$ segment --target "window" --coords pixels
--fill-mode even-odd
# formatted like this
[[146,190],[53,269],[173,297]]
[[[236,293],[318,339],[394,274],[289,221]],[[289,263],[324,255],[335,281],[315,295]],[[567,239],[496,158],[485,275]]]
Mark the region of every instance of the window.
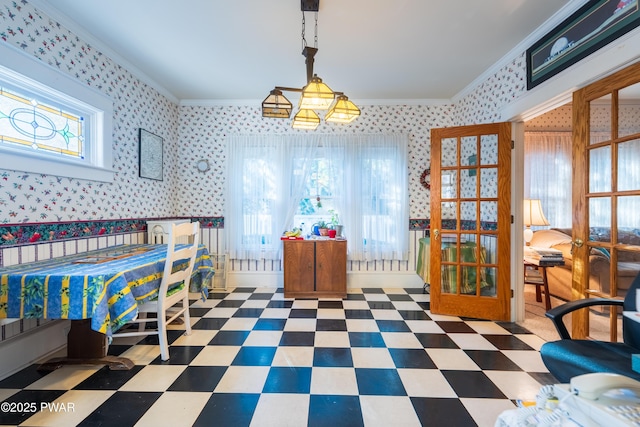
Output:
[[280,136],[233,137],[228,140],[228,165],[225,212],[225,234],[231,258],[240,259],[280,259],[280,237],[284,231],[305,224],[307,233],[319,219],[329,221],[333,214],[338,214],[346,237],[349,241],[349,257],[354,260],[406,259],[408,251],[408,196],[407,137],[393,135],[352,136]]
[[341,171],[332,166],[331,159],[320,149],[310,163],[310,172],[305,176],[302,166],[306,163],[304,159],[294,160],[293,175],[300,179],[304,179],[302,195],[291,194],[292,200],[298,200],[297,210],[292,225],[301,228],[305,235],[312,233],[314,224],[323,221],[328,224],[334,218],[337,224],[339,217],[339,212],[336,205],[337,203],[334,196],[337,192],[336,183],[342,183]]
[[81,160],[85,158],[84,129],[84,118],[80,115],[64,111],[63,107],[54,106],[39,102],[37,96],[27,96],[0,85],[0,144],[7,148],[22,149],[28,151],[39,150],[45,154],[58,155],[63,158]]
[[113,108],[111,100],[106,96],[34,58],[22,52],[0,43],[0,55],[3,59],[3,64],[0,68],[0,152],[3,161],[0,167],[13,170],[109,182],[113,180],[112,159],[112,123]]
[[525,162],[524,167],[525,191],[524,198],[540,199],[542,204],[545,215],[552,227],[564,228],[571,227],[572,204],[571,195],[572,190],[571,171],[571,142],[572,138],[570,132],[525,132]]

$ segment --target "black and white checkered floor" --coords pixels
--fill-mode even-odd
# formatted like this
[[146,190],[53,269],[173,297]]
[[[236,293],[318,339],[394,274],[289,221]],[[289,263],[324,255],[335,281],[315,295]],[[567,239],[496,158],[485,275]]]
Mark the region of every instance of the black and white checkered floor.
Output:
[[207,302],[195,299],[191,307],[193,334],[186,337],[180,329],[169,331],[170,361],[161,362],[156,337],[121,338],[109,347],[109,354],[126,356],[136,363],[131,371],[109,371],[106,367],[68,366],[44,375],[32,366],[0,382],[0,401],[29,403],[52,402],[61,404],[38,412],[0,412],[0,425],[55,426],[302,426],[493,426],[500,412],[515,407],[515,399],[534,399],[541,386],[556,382],[543,365],[538,351],[544,340],[515,324],[467,319],[430,314],[429,296],[420,289],[351,289],[346,300],[285,299],[280,288],[234,288],[222,293],[211,293]]

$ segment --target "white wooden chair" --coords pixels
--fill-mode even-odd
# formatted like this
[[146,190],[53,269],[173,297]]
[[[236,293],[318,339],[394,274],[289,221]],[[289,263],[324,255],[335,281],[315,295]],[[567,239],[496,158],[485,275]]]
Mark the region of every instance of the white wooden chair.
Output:
[[[152,301],[146,302],[138,306],[139,317],[129,323],[139,323],[138,332],[118,332],[111,335],[115,337],[121,337],[151,335],[158,335],[162,361],[169,360],[169,353],[167,335],[167,325],[182,315],[187,336],[191,334],[188,293],[190,281],[196,258],[199,242],[199,222],[192,223],[172,224],[167,241],[168,246],[167,257],[157,299]],[[184,265],[182,269],[172,272],[174,263],[179,260],[188,260],[188,265]],[[186,237],[190,243],[187,247],[176,249],[176,242],[183,242]],[[157,322],[157,329],[145,329],[146,322]],[[146,314],[156,312],[157,318],[147,318]],[[172,286],[179,283],[177,287]]]

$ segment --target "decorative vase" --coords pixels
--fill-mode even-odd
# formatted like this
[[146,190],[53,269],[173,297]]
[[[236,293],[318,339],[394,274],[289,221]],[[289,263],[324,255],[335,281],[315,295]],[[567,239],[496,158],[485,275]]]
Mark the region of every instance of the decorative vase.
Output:
[[336,237],[342,237],[343,225],[336,225],[335,227],[336,233]]
[[319,228],[320,237],[321,236],[328,236],[328,229],[326,228]]

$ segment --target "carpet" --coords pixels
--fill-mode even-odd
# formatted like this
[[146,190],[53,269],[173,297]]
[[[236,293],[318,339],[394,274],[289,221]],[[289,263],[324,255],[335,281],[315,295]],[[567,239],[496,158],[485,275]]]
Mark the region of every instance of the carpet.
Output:
[[[535,286],[525,286],[525,320],[519,324],[546,341],[551,341],[558,340],[559,336],[551,320],[545,316],[544,297],[542,302],[537,302],[535,296]],[[591,312],[589,317],[590,329],[590,338],[597,340],[609,341],[609,319],[608,315],[601,315]],[[562,300],[551,296],[551,306],[556,307],[565,302]],[[618,320],[618,341],[622,341],[622,325],[620,317]],[[567,315],[565,319],[568,331],[571,331],[571,316]]]

